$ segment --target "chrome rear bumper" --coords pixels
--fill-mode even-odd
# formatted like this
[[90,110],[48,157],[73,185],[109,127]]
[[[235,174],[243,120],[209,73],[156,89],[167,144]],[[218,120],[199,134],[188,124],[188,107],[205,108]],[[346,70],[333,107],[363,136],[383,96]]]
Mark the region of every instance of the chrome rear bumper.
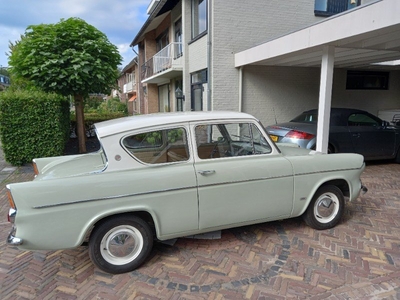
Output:
[[7,244],[13,246],[18,246],[23,244],[23,240],[17,237],[15,237],[16,229],[13,225],[13,227],[11,231],[8,236],[7,240]]
[[16,232],[15,219],[17,211],[13,208],[11,208],[9,209],[8,218],[9,222],[13,224],[12,227],[12,229],[7,238],[7,244],[10,245],[14,246],[18,246],[23,244],[23,240],[15,236]]

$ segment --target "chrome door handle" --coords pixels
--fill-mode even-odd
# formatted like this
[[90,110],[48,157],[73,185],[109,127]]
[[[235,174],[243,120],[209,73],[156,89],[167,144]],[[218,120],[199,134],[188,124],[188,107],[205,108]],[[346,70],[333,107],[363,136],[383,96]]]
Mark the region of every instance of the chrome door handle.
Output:
[[204,176],[206,176],[211,175],[215,173],[215,170],[207,170],[203,171],[198,171],[198,173]]

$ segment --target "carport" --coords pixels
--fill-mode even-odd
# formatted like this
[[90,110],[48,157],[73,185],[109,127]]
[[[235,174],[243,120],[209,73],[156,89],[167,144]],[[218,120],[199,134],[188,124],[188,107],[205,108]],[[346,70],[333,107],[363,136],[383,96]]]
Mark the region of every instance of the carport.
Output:
[[[318,108],[319,108],[316,150],[326,153],[328,144],[333,75],[334,68],[357,69],[371,69],[400,70],[400,0],[380,0],[370,4],[359,7],[334,16],[303,29],[271,40],[241,52],[235,54],[235,67],[240,68],[241,73],[244,66],[249,65],[278,66],[305,67],[316,67],[321,68],[319,100]],[[240,76],[239,86],[242,87],[242,76]]]

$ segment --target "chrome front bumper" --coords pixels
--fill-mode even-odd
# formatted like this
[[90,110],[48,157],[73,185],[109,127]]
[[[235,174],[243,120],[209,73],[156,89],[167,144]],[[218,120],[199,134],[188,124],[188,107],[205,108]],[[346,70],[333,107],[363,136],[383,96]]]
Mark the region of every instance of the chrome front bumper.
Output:
[[368,192],[368,188],[366,186],[362,185],[361,186],[361,194],[363,195]]

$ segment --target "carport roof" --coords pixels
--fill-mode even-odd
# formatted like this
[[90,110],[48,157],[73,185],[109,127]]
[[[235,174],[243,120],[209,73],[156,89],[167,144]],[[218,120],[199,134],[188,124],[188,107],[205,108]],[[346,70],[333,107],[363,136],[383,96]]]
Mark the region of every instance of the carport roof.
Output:
[[[373,3],[356,8],[334,16],[292,33],[271,40],[241,52],[235,54],[235,68],[247,65],[289,66],[308,67],[320,67],[323,49],[326,45],[335,47],[334,63],[336,68],[378,69],[380,68],[400,70],[400,65],[391,61],[400,60],[400,0],[381,0]],[[393,62],[385,65],[375,65],[383,62]]]

